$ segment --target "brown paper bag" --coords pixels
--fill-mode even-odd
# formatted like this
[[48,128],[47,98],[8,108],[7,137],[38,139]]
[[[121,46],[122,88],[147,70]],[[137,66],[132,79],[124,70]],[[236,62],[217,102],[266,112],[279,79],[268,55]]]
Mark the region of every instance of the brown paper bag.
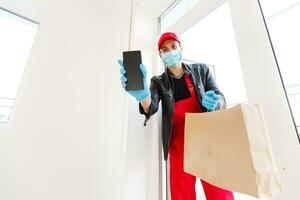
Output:
[[281,186],[279,182],[269,136],[261,106],[257,104],[242,103],[228,109],[202,113],[186,113],[185,120],[184,166],[184,171],[200,178],[214,185],[225,189],[250,195],[258,198],[271,196],[273,194],[281,191]]

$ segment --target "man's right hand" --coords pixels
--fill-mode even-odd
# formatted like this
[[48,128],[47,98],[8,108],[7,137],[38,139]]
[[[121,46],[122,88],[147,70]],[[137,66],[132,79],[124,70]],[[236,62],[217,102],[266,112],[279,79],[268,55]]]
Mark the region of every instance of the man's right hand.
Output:
[[[150,92],[148,86],[147,76],[147,72],[146,68],[144,64],[140,64],[140,68],[142,72],[143,77],[144,89],[138,90],[129,90],[125,92],[129,93],[131,96],[135,97],[136,100],[140,102],[145,100],[150,94]],[[123,60],[122,59],[118,59],[118,62],[121,67],[120,71],[121,75],[121,83],[123,88],[125,89],[127,82],[127,78],[125,77],[126,71],[123,64]]]

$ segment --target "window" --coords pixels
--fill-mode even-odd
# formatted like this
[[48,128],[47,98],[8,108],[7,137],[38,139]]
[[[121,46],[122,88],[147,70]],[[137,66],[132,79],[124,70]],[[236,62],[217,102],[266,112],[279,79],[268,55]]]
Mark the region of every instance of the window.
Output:
[[247,97],[240,65],[240,62],[231,20],[228,3],[225,3],[203,19],[184,32],[179,36],[183,47],[183,57],[205,63],[205,64],[212,65],[215,73],[215,79],[220,89],[224,94],[227,104],[231,105],[247,101]]
[[199,1],[200,0],[175,0],[173,4],[171,5],[169,9],[168,9],[161,15],[159,19],[161,32],[163,32],[170,27],[181,17]]
[[[195,24],[179,36],[183,46],[183,62],[187,63],[198,62],[208,64],[214,73],[218,85],[220,89],[225,95],[227,104],[228,106],[247,101],[247,97],[241,70],[238,52],[232,25],[230,13],[227,2],[223,5],[214,11],[206,17]],[[200,0],[181,0],[176,2],[159,18],[161,34],[164,32],[174,24],[189,10],[193,8]],[[231,77],[229,82],[228,77]]]
[[261,5],[264,16],[269,33],[275,53],[282,79],[294,119],[299,141],[300,143],[300,135],[299,137],[300,129],[300,67],[299,69],[300,61],[299,55],[300,49],[300,28],[297,24],[299,23],[300,17],[300,0],[281,0],[277,1],[265,0],[260,0]]
[[0,123],[4,124],[9,122],[9,118],[12,112],[13,108],[16,98],[18,88],[20,84],[23,73],[30,50],[38,27],[38,23],[20,16],[12,13],[4,9],[0,9],[0,56],[1,54],[0,61]]

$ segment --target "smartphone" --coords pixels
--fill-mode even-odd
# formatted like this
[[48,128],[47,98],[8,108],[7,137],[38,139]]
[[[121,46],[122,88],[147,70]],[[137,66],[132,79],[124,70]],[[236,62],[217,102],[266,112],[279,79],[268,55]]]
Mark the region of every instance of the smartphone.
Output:
[[136,51],[124,51],[123,54],[123,62],[126,73],[125,75],[127,79],[126,90],[137,90],[144,89],[143,81],[143,77],[142,73],[140,69],[140,65],[142,62],[141,53],[142,52],[138,50]]

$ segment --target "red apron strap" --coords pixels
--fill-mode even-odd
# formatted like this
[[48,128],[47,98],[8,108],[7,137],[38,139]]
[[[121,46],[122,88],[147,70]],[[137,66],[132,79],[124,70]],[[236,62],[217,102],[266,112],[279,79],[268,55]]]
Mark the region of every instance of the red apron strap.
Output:
[[189,89],[190,93],[192,97],[195,96],[195,93],[193,84],[190,79],[190,77],[186,74],[184,74],[187,85]]

